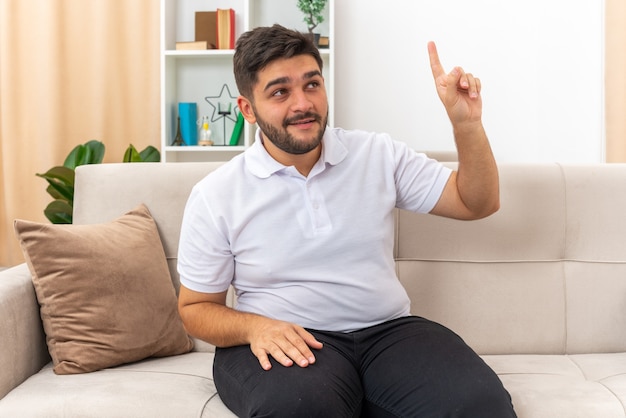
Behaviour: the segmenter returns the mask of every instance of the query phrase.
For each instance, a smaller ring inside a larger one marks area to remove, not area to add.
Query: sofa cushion
[[[519,417],[546,418],[600,417],[605,418],[621,418],[625,417],[626,393],[626,353],[597,353],[574,355],[486,355],[482,357],[491,368],[496,372],[511,395],[515,411]]]
[[[183,355],[152,359],[102,370],[91,373],[58,376],[53,373],[51,365],[46,366],[0,400],[0,417],[93,418],[131,417],[136,418],[177,417],[235,418],[235,415],[226,408],[217,394],[212,375],[213,353],[191,352]]]
[[[48,418],[91,417],[131,417],[136,418],[151,417],[236,417],[224,405],[217,394],[212,376],[213,353],[192,352],[184,355],[153,359],[87,374],[56,376],[48,365],[0,400],[0,417],[44,417]],[[621,403],[626,402],[626,353],[606,353],[582,355],[492,355],[482,356],[486,363],[496,371],[511,395],[518,417],[547,418],[597,417],[608,418],[624,418],[624,409]]]
[[[15,220],[15,229],[31,272],[46,336],[47,345],[57,374],[84,373],[139,360],[152,356],[161,357],[189,352],[193,345],[185,331],[177,311],[177,301],[157,228],[146,206],[142,205],[109,223],[92,225],[52,225],[20,220]]]

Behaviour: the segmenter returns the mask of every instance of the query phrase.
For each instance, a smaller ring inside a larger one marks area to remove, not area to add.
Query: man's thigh
[[[361,331],[356,339],[364,348],[364,352],[361,371],[364,389],[364,416],[429,417],[460,416],[473,417],[481,416],[500,417],[514,417],[510,398],[497,376],[474,351],[465,344],[461,338],[448,329],[436,323],[417,317],[410,317],[397,320]]]
[[[216,350],[214,366],[214,379],[221,399],[234,413],[241,417],[259,416],[302,417],[359,417],[363,395],[358,374],[353,364],[330,343],[323,341],[326,345],[320,350],[314,351],[316,362],[306,368],[296,366],[284,367],[272,359],[272,369],[264,371],[248,346],[241,346]]]

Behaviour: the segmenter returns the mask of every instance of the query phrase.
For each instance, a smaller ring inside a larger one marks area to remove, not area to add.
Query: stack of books
[[[195,14],[195,41],[176,42],[176,50],[196,50],[219,49],[234,49],[235,41],[235,11],[232,9],[218,9],[215,11],[197,11]]]

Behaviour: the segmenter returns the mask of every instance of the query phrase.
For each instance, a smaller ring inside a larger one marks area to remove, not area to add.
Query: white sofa
[[[464,222],[398,211],[395,253],[398,275],[411,296],[413,313],[438,321],[458,332],[502,378],[520,417],[626,417],[626,165],[599,165],[567,166],[557,164],[501,165],[501,210],[485,220]],[[201,343],[189,354],[143,361],[86,374],[56,375],[52,372],[36,298],[26,264],[0,272],[0,417],[226,417],[233,416],[222,404],[212,383],[212,347]],[[174,282],[177,287],[176,260],[179,227],[186,198],[192,185],[216,166],[212,163],[148,163],[81,166],[77,169],[75,224],[108,222],[141,203],[146,203],[157,223]]]

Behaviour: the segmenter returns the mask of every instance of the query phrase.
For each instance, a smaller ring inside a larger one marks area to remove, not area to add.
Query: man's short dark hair
[[[233,62],[235,79],[240,94],[253,101],[252,90],[258,79],[258,72],[262,70],[273,61],[282,58],[290,58],[300,55],[311,55],[316,61],[321,72],[324,65],[318,49],[309,35],[275,24],[270,27],[257,27],[241,35],[237,41]]]

